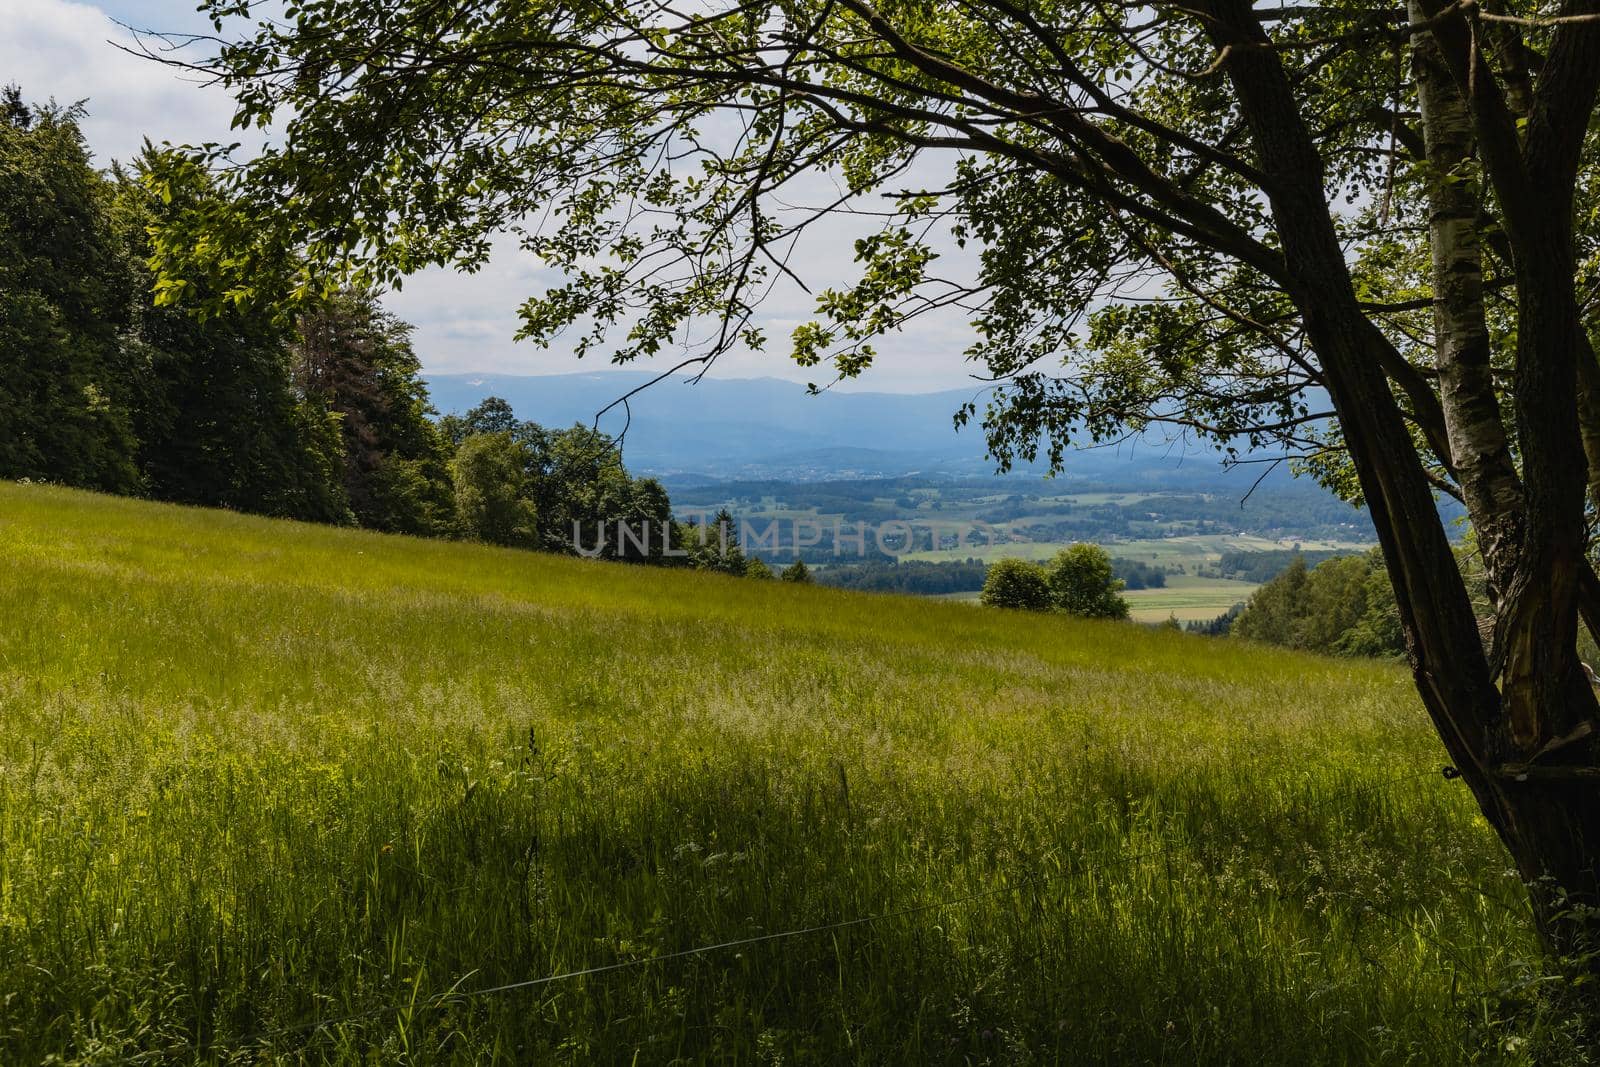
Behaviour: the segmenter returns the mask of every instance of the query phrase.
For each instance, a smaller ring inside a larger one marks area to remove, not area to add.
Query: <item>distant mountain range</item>
[[[694,477],[716,480],[774,479],[800,481],[920,475],[977,476],[994,472],[979,427],[954,428],[953,416],[964,402],[982,398],[976,389],[917,394],[827,392],[812,397],[801,384],[778,379],[705,379],[692,384],[678,378],[661,381],[628,400],[632,421],[619,406],[601,419],[601,429],[616,434],[628,425],[623,449],[630,469],[682,481]],[[442,412],[464,412],[491,395],[506,399],[521,417],[549,426],[593,423],[596,412],[655,376],[642,371],[538,376],[487,374],[427,375],[434,404]],[[1070,454],[1064,476],[1068,481],[1156,487],[1245,486],[1259,475],[1259,469],[1223,472],[1213,452],[1185,455],[1160,443],[1143,442]]]

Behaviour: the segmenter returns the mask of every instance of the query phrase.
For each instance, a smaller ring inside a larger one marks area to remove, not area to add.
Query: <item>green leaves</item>
[[[1059,552],[1048,564],[1013,558],[1001,559],[990,565],[979,599],[986,606],[1043,612],[1054,610],[1079,617],[1101,619],[1127,619],[1129,612],[1128,603],[1118,594],[1125,584],[1114,576],[1112,561],[1104,549],[1092,544],[1076,544]]]
[[[855,260],[864,266],[858,282],[850,289],[826,289],[817,295],[816,310],[828,326],[815,322],[801,324],[792,333],[792,358],[802,366],[814,366],[829,357],[840,378],[854,378],[869,368],[875,353],[869,340],[897,329],[917,306],[913,298],[926,279],[928,266],[938,255],[904,226],[879,232],[855,241]],[[836,348],[841,338],[849,343]]]
[[[1048,577],[1043,567],[1036,563],[1014,558],[1004,558],[991,563],[979,600],[984,606],[1036,612],[1049,611],[1052,605]]]
[[[1059,551],[1047,568],[1047,577],[1053,606],[1065,613],[1085,618],[1124,619],[1128,617],[1129,605],[1119,594],[1125,584],[1114,576],[1112,561],[1106,551],[1097,545],[1081,543]]]
[[[1130,428],[1166,426],[1222,448],[1319,455],[1336,441],[1315,442],[1319,367],[1286,291],[1266,180],[1228,78],[1215,65],[1207,20],[1184,8],[1127,9],[1075,2],[957,6],[930,2],[713,4],[696,10],[501,0],[462,6],[419,0],[298,0],[285,20],[246,24],[247,5],[211,0],[205,9],[236,33],[209,65],[236,95],[240,125],[274,125],[273,148],[240,167],[214,146],[161,165],[162,196],[211,204],[158,239],[164,300],[190,300],[178,281],[201,278],[216,302],[315,298],[321,278],[389,286],[430,264],[476,270],[506,230],[557,280],[522,303],[520,337],[622,362],[662,355],[707,362],[728,351],[766,346],[758,307],[775,288],[815,290],[813,319],[786,328],[793,360],[849,378],[868,371],[884,338],[918,316],[960,307],[973,328],[968,357],[997,387],[981,419],[1001,465],[1043,452],[1053,460]],[[1302,113],[1315,123],[1329,200],[1362,286],[1377,301],[1413,287],[1421,166],[1382,158],[1391,141],[1405,154],[1410,86],[1395,83],[1395,51],[1367,9],[1353,2],[1294,9],[1267,20]],[[1395,344],[1420,363],[1412,319],[1384,320]],[[841,242],[854,244],[854,275],[836,282]]]

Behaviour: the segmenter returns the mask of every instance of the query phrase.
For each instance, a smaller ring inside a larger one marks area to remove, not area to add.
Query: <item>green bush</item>
[[[1091,618],[1126,619],[1129,614],[1128,603],[1118,594],[1125,584],[1114,576],[1112,560],[1103,548],[1093,544],[1080,543],[1060,551],[1048,567],[1047,577],[1051,600],[1055,607],[1072,615]]]
[[[1036,563],[1014,558],[1006,558],[995,562],[990,568],[980,596],[980,602],[987,606],[1042,612],[1051,610],[1053,604],[1048,577],[1043,567]]]

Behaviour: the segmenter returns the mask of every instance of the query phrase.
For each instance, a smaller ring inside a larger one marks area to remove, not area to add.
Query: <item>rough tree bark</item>
[[[1514,399],[1523,477],[1516,476],[1489,377],[1475,206],[1447,183],[1435,183],[1431,224],[1442,410],[1448,441],[1442,460],[1457,473],[1474,520],[1485,534],[1497,599],[1496,666],[1502,668],[1501,688],[1478,640],[1466,591],[1435,510],[1425,473],[1382,372],[1388,342],[1360,310],[1329,208],[1323,165],[1284,69],[1247,2],[1228,0],[1212,5],[1210,29],[1249,124],[1291,276],[1291,291],[1319,360],[1395,586],[1417,687],[1457,767],[1529,884],[1541,930],[1557,952],[1580,952],[1593,941],[1588,908],[1600,908],[1600,788],[1591,731],[1600,712],[1575,653],[1579,578],[1585,570],[1583,502],[1587,479],[1576,397],[1579,361],[1587,349],[1572,288],[1572,182],[1561,179],[1577,169],[1569,130],[1539,131],[1556,118],[1536,102],[1524,149],[1498,87],[1479,71],[1476,33],[1438,6],[1415,5],[1416,15],[1453,24],[1418,54],[1430,166],[1445,173],[1467,162],[1474,134],[1499,138],[1487,164],[1509,226],[1521,325],[1515,363]],[[1585,124],[1594,100],[1593,78],[1579,76],[1558,87]]]
[[[1414,41],[1413,59],[1425,152],[1435,329],[1435,365],[1452,466],[1477,535],[1488,575],[1490,598],[1497,607],[1510,583],[1512,567],[1521,544],[1525,499],[1513,459],[1492,377],[1492,348],[1484,302],[1482,249],[1479,237],[1479,186],[1473,152],[1471,115],[1431,34]],[[1419,0],[1410,0],[1411,21],[1421,23],[1428,17]]]

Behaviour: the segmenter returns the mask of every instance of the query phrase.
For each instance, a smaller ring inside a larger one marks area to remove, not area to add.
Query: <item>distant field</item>
[[[1152,498],[1151,494],[1132,492],[1085,492],[1065,494],[1058,497],[1043,498],[1059,502],[1070,502],[1081,505],[1119,504],[1129,506]]]
[[[1137,622],[1156,623],[1163,622],[1174,615],[1182,622],[1211,620],[1224,613],[1236,603],[1247,600],[1258,586],[1254,583],[1180,575],[1170,575],[1164,588],[1125,591],[1122,595],[1128,600],[1132,619]],[[977,604],[980,593],[973,591],[937,595],[935,599]]]
[[[1210,620],[1227,611],[1232,605],[1247,600],[1258,586],[1248,582],[1195,577],[1191,575],[1169,575],[1164,588],[1125,591],[1123,595],[1128,600],[1133,620],[1143,622],[1161,622],[1174,615],[1182,622]]]
[[[1401,667],[1328,659],[1144,628],[391,537],[0,483],[0,1063],[1057,1064],[1572,1062],[1538,1045],[1545,1019],[1526,1011],[1537,947],[1504,854],[1461,785],[1438,775],[1445,756]]]
[[[928,599],[962,603],[978,604],[981,595],[981,591],[960,591],[956,592],[929,595]]]
[[[1105,541],[1103,545],[1112,556],[1167,566],[1180,564],[1191,567],[1217,562],[1225,551],[1255,551],[1292,548],[1298,544],[1303,550],[1341,549],[1365,549],[1373,546],[1364,543],[1284,539],[1274,540],[1257,536],[1228,534],[1224,535],[1191,535],[1141,540]],[[1059,542],[1013,542],[990,546],[975,538],[966,549],[910,553],[900,558],[908,560],[949,561],[972,557],[990,561],[1000,558],[1048,559],[1067,544]]]

